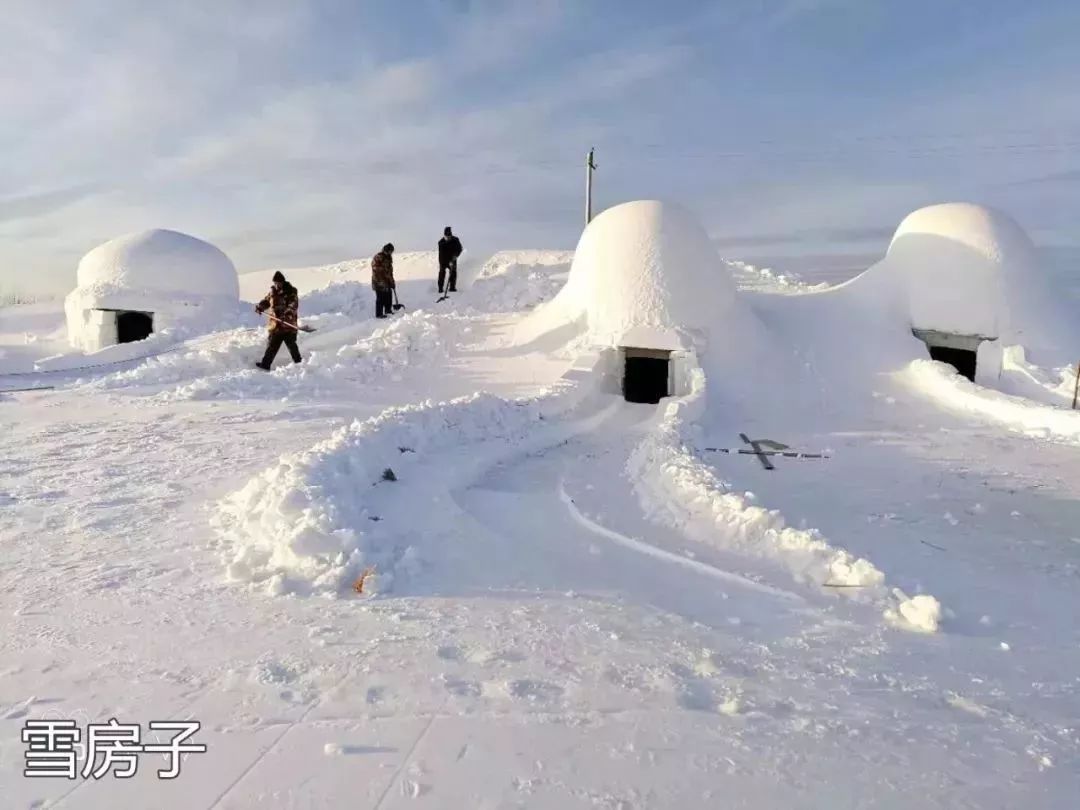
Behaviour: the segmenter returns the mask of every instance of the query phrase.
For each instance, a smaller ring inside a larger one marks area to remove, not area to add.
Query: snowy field
[[[1080,786],[1080,414],[1068,410],[1076,372],[1011,354],[994,385],[971,383],[906,343],[875,343],[839,329],[844,278],[732,259],[722,265],[764,332],[797,349],[787,374],[758,362],[771,344],[731,345],[679,395],[656,406],[630,404],[589,384],[596,366],[577,333],[533,329],[569,277],[572,253],[523,250],[462,259],[459,295],[436,304],[433,253],[395,256],[403,313],[376,322],[367,260],[285,271],[301,295],[303,365],[291,366],[282,351],[271,374],[254,369],[266,335],[254,312],[209,335],[164,334],[87,355],[70,350],[60,302],[0,308],[0,482],[0,808],[505,808],[635,810],[650,808],[1076,808]],[[145,757],[134,779],[25,779],[21,731],[28,718],[105,722],[198,719],[208,753],[188,755],[177,781],[159,781]],[[744,453],[740,432],[829,458],[773,458],[774,471]],[[272,271],[240,276],[242,300],[264,296]],[[374,567],[360,595],[351,584]]]

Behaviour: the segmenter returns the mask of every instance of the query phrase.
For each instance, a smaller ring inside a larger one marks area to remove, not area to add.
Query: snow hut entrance
[[[137,311],[116,311],[117,343],[126,343],[140,341],[150,336],[153,332],[153,313]]]
[[[670,351],[635,348],[624,348],[623,393],[627,402],[655,404],[663,398],[669,396],[671,391],[670,380]]]
[[[928,349],[931,359],[951,365],[959,373],[970,381],[975,381],[977,365],[977,352],[979,344],[984,340],[991,339],[976,335],[961,335],[929,330],[913,330],[913,334],[925,343]]]

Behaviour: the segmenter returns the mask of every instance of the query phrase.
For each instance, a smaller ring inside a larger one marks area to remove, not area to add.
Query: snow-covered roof
[[[1066,339],[1059,328],[1065,326],[1040,267],[1035,247],[1023,229],[1008,214],[970,203],[946,203],[922,208],[907,216],[899,226],[878,269],[899,281],[906,296],[912,328],[1000,339],[1034,348],[1059,347]]]
[[[156,292],[173,292],[187,296],[221,296],[236,300],[239,296],[238,278],[234,265],[224,253],[213,245],[188,235],[170,230],[155,229],[115,238],[90,251],[79,263],[77,273],[78,287],[103,289]]]
[[[735,285],[704,230],[689,212],[675,204],[651,200],[630,202],[605,210],[586,227],[576,250],[567,285],[561,296],[565,303],[583,306],[591,336],[601,342],[640,344],[643,335],[670,342],[674,333],[689,329],[707,330],[721,323],[737,302]]]

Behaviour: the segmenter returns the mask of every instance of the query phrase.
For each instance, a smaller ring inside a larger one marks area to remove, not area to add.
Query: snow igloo
[[[557,322],[583,324],[587,343],[601,351],[601,390],[621,394],[630,402],[655,403],[669,396],[689,393],[689,370],[698,366],[702,351],[716,354],[737,349],[738,335],[752,342],[757,323],[738,299],[734,281],[702,227],[688,211],[672,203],[649,200],[624,203],[603,211],[586,227],[577,246],[566,285],[541,315],[548,328],[556,328]]]
[[[77,287],[64,299],[69,341],[72,346],[85,351],[95,351],[114,344],[138,341],[166,328],[219,320],[236,312],[239,301],[239,285],[236,269],[227,256],[215,246],[191,236],[170,230],[151,230],[116,238],[97,247],[83,257],[77,268]]]
[[[878,269],[900,285],[899,293],[909,313],[912,332],[925,343],[932,358],[952,365],[963,375],[974,381],[976,374],[996,376],[1000,369],[1001,346],[1016,346],[1042,356],[1069,348],[1068,325],[1040,270],[1036,249],[1027,235],[1015,221],[1000,211],[969,203],[949,203],[925,207],[910,214],[901,222]]]

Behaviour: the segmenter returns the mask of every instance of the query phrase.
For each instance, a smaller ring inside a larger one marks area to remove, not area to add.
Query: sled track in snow
[[[773,596],[801,603],[805,601],[802,597],[789,591],[760,583],[748,578],[688,557],[681,556],[607,528],[586,517],[578,508],[574,500],[566,491],[564,481],[560,481],[558,495],[573,520],[590,532],[643,555],[691,570],[706,576]]]

